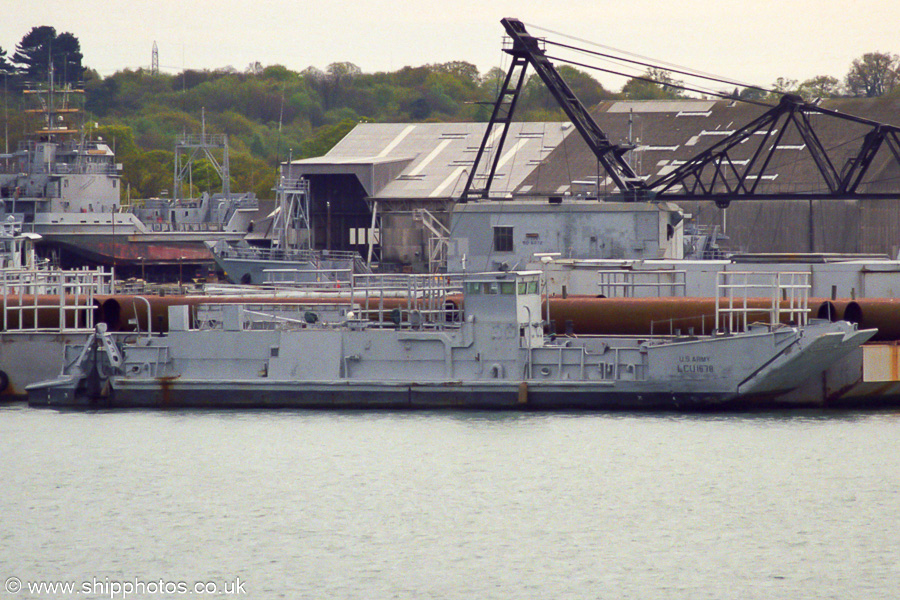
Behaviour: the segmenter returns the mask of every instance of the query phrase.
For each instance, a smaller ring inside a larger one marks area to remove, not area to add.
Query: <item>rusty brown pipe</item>
[[[571,297],[566,298],[550,297],[550,318],[557,334],[649,335],[654,334],[669,335],[679,331],[684,334],[692,331],[696,334],[711,334],[715,328],[716,306],[727,307],[727,299],[674,297],[666,298],[615,298]],[[772,301],[766,298],[748,298],[747,303],[749,324],[755,321],[768,322],[769,318],[768,308]],[[820,306],[825,300],[809,300],[809,316],[816,317]],[[788,324],[789,315],[783,314],[781,318],[783,323]],[[779,303],[784,310],[790,305],[786,300]],[[735,325],[730,328],[738,330],[742,327],[735,318]],[[743,302],[736,301],[733,306],[743,306]]]
[[[286,297],[285,298],[252,296],[166,296],[113,295],[100,297],[99,320],[107,324],[110,331],[123,332],[134,331],[139,327],[141,331],[148,331],[147,314],[147,303],[149,303],[152,326],[149,330],[155,333],[168,332],[168,307],[173,306],[189,306],[192,319],[196,317],[196,307],[205,304],[272,304],[297,305],[350,303],[350,297]],[[385,311],[404,307],[408,304],[406,298],[384,298],[381,304]],[[379,299],[370,297],[367,303],[356,297],[354,303],[365,303],[368,310],[376,310],[379,306]]]
[[[842,319],[858,324],[861,329],[877,329],[878,333],[873,337],[873,341],[889,341],[900,340],[900,299],[876,298],[863,298],[865,299],[836,301],[835,305]]]
[[[61,327],[60,308],[61,303],[59,295],[29,295],[9,295],[4,298],[4,304],[6,308],[6,330],[11,331],[22,329],[57,329]],[[85,312],[81,310],[64,310],[65,328],[87,327]],[[63,300],[65,307],[88,306],[87,299],[83,296],[66,295]],[[93,302],[95,310],[100,306],[100,302],[96,298]],[[0,328],[4,325],[0,321]]]

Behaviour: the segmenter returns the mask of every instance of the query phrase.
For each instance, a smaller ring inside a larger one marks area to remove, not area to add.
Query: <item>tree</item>
[[[780,95],[795,93],[797,90],[798,80],[780,77],[772,84],[773,88],[773,91]]]
[[[72,34],[67,32],[57,35],[55,28],[48,26],[33,27],[18,44],[12,60],[20,77],[36,82],[48,81],[51,63],[54,71],[54,81],[65,84],[80,82],[85,69],[82,65],[83,56],[80,50],[80,41]]]
[[[739,91],[736,95],[740,100],[755,101],[765,100],[767,93],[763,90],[756,87],[745,87]]]
[[[347,134],[351,130],[355,127],[357,123],[351,119],[345,119],[334,125],[326,126],[314,132],[314,136],[304,141],[299,149],[299,153],[295,154],[294,158],[303,158],[308,157],[321,156],[325,154]]]
[[[145,198],[158,197],[165,194],[171,194],[173,182],[174,160],[173,152],[162,150],[154,150],[147,152],[141,153],[139,167],[134,170],[135,176],[133,182],[131,177],[126,177],[126,181],[130,184],[132,197],[139,198]],[[128,163],[123,164],[125,173],[129,174]]]
[[[875,52],[865,54],[861,57],[854,60],[845,80],[848,91],[855,96],[875,97],[882,96],[892,91],[900,82],[900,59],[896,54]]]
[[[274,65],[270,65],[263,68],[260,74],[267,79],[273,80],[281,82],[295,81],[298,79],[298,75],[284,66],[279,64]]]
[[[683,83],[673,79],[668,71],[649,67],[643,76],[629,79],[621,90],[626,99],[637,100],[670,99],[675,99],[683,97],[683,91],[677,87]]]
[[[538,74],[532,74],[525,82],[517,110],[517,117],[526,120],[545,120],[540,115],[548,115],[555,112],[562,116],[562,109]],[[557,68],[558,73],[568,86],[582,105],[589,108],[604,100],[612,99],[614,95],[606,90],[590,74],[568,65],[562,65]],[[559,120],[555,117],[548,120]]]
[[[486,95],[494,99],[497,95],[506,76],[506,72],[498,67],[493,67],[484,74],[479,83],[483,95]]]
[[[119,81],[115,77],[101,78],[97,75],[96,77],[92,77],[85,82],[85,108],[101,116],[106,116],[115,105],[116,98],[120,90]]]
[[[488,121],[492,112],[493,103],[495,102],[500,92],[506,73],[498,67],[493,67],[480,78],[479,85],[479,95],[480,101],[474,106],[476,107],[473,116],[473,121],[480,122]]]
[[[480,76],[477,68],[474,64],[463,61],[454,61],[445,63],[429,65],[430,69],[436,72],[446,73],[461,81],[463,81],[473,87],[478,85],[480,80]]]
[[[358,66],[349,62],[336,62],[328,65],[327,70],[328,75],[334,79],[348,80],[361,74],[362,72]]]
[[[0,74],[10,75],[15,72],[14,66],[9,61],[7,58],[7,51],[0,47]]]
[[[33,27],[21,40],[12,59],[16,65],[18,74],[25,78],[40,81],[46,80],[52,41],[57,36],[54,28],[50,26]]]
[[[799,86],[798,91],[803,98],[807,101],[812,101],[819,98],[832,98],[840,95],[840,82],[834,77],[825,75],[821,75],[802,82]]]
[[[72,33],[64,32],[58,36],[54,42],[52,51],[54,67],[57,73],[56,79],[65,83],[75,83],[81,81],[85,70],[82,64],[83,56],[80,49],[80,42]]]
[[[275,185],[275,170],[262,159],[243,154],[231,155],[231,190],[252,191],[256,193],[258,197],[270,197],[272,189]]]
[[[573,92],[586,107],[591,107],[602,101],[614,98],[614,94],[606,90],[594,77],[587,73],[569,65],[562,65],[557,68],[559,73]]]
[[[321,87],[320,92],[322,96],[326,111],[331,109],[340,107],[346,100],[346,93],[354,78],[358,77],[361,73],[361,69],[353,63],[347,62],[338,62],[330,64],[327,68],[327,74],[317,81]]]

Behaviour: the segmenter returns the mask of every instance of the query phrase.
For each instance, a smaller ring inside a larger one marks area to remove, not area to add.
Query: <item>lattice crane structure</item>
[[[760,116],[666,174],[651,180],[638,176],[626,160],[625,155],[632,147],[611,142],[560,75],[547,55],[543,41],[530,35],[521,20],[506,18],[501,21],[511,42],[504,50],[512,59],[460,201],[489,197],[491,186],[528,66],[533,68],[569,118],[615,186],[622,200],[708,200],[724,208],[735,199],[818,199],[897,198],[897,191],[885,191],[883,182],[872,181],[872,166],[875,158],[884,152],[900,174],[900,128],[828,109],[806,101],[798,95],[787,94]],[[811,191],[793,191],[774,193],[761,187],[777,163],[775,153],[786,144],[801,149],[813,162],[820,181],[811,183]],[[859,147],[835,149],[824,146],[817,130],[836,119],[839,127],[852,127],[858,135]],[[497,139],[493,160],[481,170],[481,163],[491,139]]]

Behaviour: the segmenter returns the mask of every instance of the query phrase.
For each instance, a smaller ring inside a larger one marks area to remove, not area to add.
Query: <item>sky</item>
[[[243,71],[250,63],[281,64],[297,72],[311,66],[324,70],[331,62],[353,62],[365,72],[393,71],[403,67],[460,60],[475,64],[482,73],[495,66],[509,66],[501,48],[503,16],[521,19],[533,35],[545,35],[557,41],[572,42],[546,30],[646,57],[678,67],[686,67],[744,83],[769,87],[779,76],[800,81],[824,74],[843,79],[854,59],[873,51],[900,53],[900,0],[634,0],[626,1],[592,0],[490,0],[344,0],[340,2],[325,0],[0,0],[4,17],[0,32],[0,46],[11,56],[17,43],[33,26],[52,25],[59,33],[70,32],[80,39],[85,65],[105,76],[126,68],[150,67],[153,41],[158,45],[161,71],[173,73],[189,69],[213,69],[230,66]],[[591,71],[606,88],[618,92],[627,78]]]

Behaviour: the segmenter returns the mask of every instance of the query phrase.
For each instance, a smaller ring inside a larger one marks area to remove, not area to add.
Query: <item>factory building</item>
[[[291,178],[302,176],[309,181],[315,247],[336,250],[357,250],[366,257],[370,240],[380,251],[380,262],[411,266],[415,270],[427,270],[431,261],[446,257],[446,242],[434,241],[449,233],[451,210],[463,189],[486,127],[485,123],[449,123],[381,124],[364,123],[358,125],[323,157],[294,161],[283,166],[283,174]],[[509,132],[495,179],[495,196],[510,198],[523,182],[574,129],[567,123],[515,123]]]

